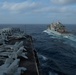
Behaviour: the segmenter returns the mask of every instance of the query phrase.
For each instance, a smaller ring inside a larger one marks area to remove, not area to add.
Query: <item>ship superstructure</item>
[[[65,26],[59,22],[55,23],[52,23],[52,24],[48,26],[48,29],[59,32],[60,33],[66,33],[67,32]]]
[[[70,32],[69,32],[63,24],[59,22],[55,23],[52,23],[51,26],[50,24],[46,30],[43,31],[47,33],[50,35],[52,35],[61,36],[61,37],[69,39],[73,41],[76,41],[76,36],[75,36]]]

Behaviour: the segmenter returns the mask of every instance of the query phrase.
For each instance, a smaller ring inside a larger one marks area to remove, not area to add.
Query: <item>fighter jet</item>
[[[7,50],[7,48],[13,50],[18,50],[22,45],[23,47],[23,41],[19,42],[21,43],[17,42],[13,45],[6,45],[4,46]]]
[[[21,47],[20,47],[18,51],[14,51],[13,54],[15,59],[18,59],[16,58],[20,56],[26,59],[28,59],[28,57],[27,57],[25,52],[23,52],[23,50],[26,51],[26,50],[23,46]]]
[[[15,58],[17,58],[19,56],[23,57],[27,59],[27,57],[25,55],[27,51],[24,47],[23,45],[23,41],[19,42],[21,43],[17,42],[16,41],[15,45],[6,45],[4,46],[5,50],[3,48],[3,52],[1,52],[0,51],[0,56],[4,56],[9,57],[11,55]],[[2,51],[2,49],[0,50]],[[26,52],[23,52],[24,51]]]
[[[7,41],[8,41],[6,36],[2,34],[0,36],[0,44],[3,44],[4,46],[6,40]]]
[[[18,67],[18,63],[19,63],[20,59],[13,60],[15,61],[11,60],[12,58],[11,59],[8,59],[8,62],[6,61],[2,66],[0,66],[0,75],[13,75],[14,72],[17,70]],[[12,61],[13,61],[13,62]]]
[[[11,60],[9,57],[1,67],[0,65],[0,75],[18,75],[19,74],[20,75],[22,70],[24,71],[28,70],[27,69],[23,67],[24,68],[20,67],[19,68],[19,63],[20,59],[15,59],[14,61],[11,57]],[[20,71],[20,72],[19,73],[19,71]]]
[[[21,32],[16,32],[14,33],[10,36],[8,36],[9,38],[18,39],[24,38],[25,40],[26,36],[25,37],[26,34],[24,32],[20,31]]]

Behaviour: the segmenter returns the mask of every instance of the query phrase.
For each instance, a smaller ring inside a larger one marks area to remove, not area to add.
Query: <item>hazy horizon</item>
[[[50,24],[15,24],[13,23],[13,24],[11,23],[11,24],[0,24],[0,25],[50,25],[51,23]],[[64,25],[76,25],[76,24],[64,24]],[[63,24],[63,23],[62,23]]]

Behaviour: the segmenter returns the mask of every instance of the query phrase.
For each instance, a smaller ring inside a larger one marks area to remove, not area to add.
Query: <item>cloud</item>
[[[18,12],[24,11],[28,10],[26,11],[37,8],[38,6],[39,8],[39,3],[26,1],[24,2],[17,3],[11,2],[3,2],[1,8],[2,10],[6,10],[12,12]]]
[[[76,13],[76,11],[75,7],[71,7],[71,8],[67,6],[63,6],[65,7],[46,7],[39,9],[34,10],[34,12],[39,13]]]
[[[1,9],[0,7],[1,10],[0,11],[3,12],[4,12],[4,11],[8,13],[8,12],[13,13],[30,13],[28,12],[33,13],[70,13],[68,12],[75,13],[76,12],[75,8],[69,7],[70,6],[66,7],[68,6],[62,6],[60,7],[52,5],[47,5],[49,6],[42,4],[44,3],[40,4],[40,3],[36,1],[32,1],[28,0],[29,1],[17,2],[4,2],[0,4]],[[74,3],[76,2],[75,0],[52,0],[50,1],[56,4],[62,4],[60,5],[66,4],[70,4],[71,2]]]
[[[50,0],[52,3],[62,5],[74,4],[76,3],[76,0]]]

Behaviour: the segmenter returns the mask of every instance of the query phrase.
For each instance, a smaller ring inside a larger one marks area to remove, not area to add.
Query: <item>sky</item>
[[[50,24],[50,23],[59,21],[65,24],[76,24],[76,0],[0,0],[0,24]]]

